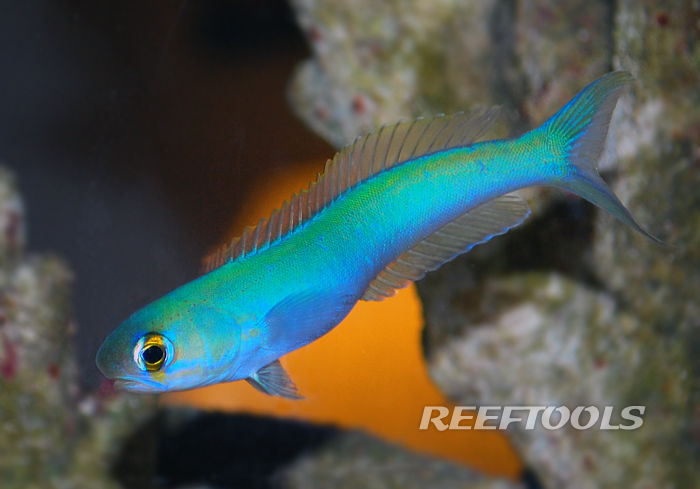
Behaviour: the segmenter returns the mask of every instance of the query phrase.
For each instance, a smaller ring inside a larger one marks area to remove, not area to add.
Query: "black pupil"
[[[164,356],[164,352],[162,348],[158,346],[153,345],[145,349],[142,354],[143,360],[148,364],[155,364],[161,361]]]

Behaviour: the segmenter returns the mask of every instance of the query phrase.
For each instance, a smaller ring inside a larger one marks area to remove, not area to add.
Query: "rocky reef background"
[[[643,225],[674,247],[665,249],[635,235],[608,215],[569,195],[544,189],[526,192],[535,214],[522,228],[481,246],[418,283],[427,323],[423,342],[434,381],[461,405],[520,405],[611,406],[646,405],[643,427],[635,431],[517,429],[509,433],[512,443],[545,487],[689,487],[698,485],[699,342],[700,196],[700,1],[566,1],[528,0],[383,2],[292,0],[316,55],[299,68],[290,88],[290,98],[300,117],[336,147],[372,129],[401,118],[454,112],[476,104],[500,103],[515,111],[500,127],[501,135],[518,134],[543,122],[577,92],[600,75],[614,69],[631,71],[637,81],[616,111],[600,168],[616,193]]]
[[[156,399],[152,396],[118,395],[107,386],[95,393],[83,392],[79,387],[73,340],[76,326],[72,314],[72,289],[73,275],[63,260],[57,257],[27,254],[25,250],[25,223],[24,206],[13,175],[0,166],[0,485],[4,488],[56,488],[121,487],[112,476],[112,468],[129,433],[153,414]],[[143,459],[139,467],[145,468],[135,478],[148,478],[148,470],[155,465]]]
[[[24,207],[12,173],[0,171],[0,486],[11,488],[154,487],[202,484],[193,459],[209,474],[210,487],[269,487],[488,487],[603,488],[692,487],[699,485],[700,399],[699,315],[700,271],[700,2],[693,0],[564,0],[413,0],[379,2],[367,0],[289,0],[313,55],[299,66],[289,86],[289,100],[298,117],[335,147],[396,119],[459,111],[478,105],[502,104],[509,112],[493,135],[515,135],[539,124],[596,77],[613,69],[630,70],[638,82],[618,104],[600,169],[632,214],[649,230],[674,247],[667,249],[652,244],[579,199],[544,188],[524,193],[535,213],[523,227],[476,249],[418,283],[426,317],[425,352],[435,383],[456,402],[465,405],[543,405],[646,406],[643,427],[634,431],[514,429],[508,435],[530,470],[521,482],[500,481],[448,463],[416,455],[363,434],[285,424],[264,427],[268,450],[240,454],[239,466],[210,448],[233,438],[225,421],[197,413],[172,411],[157,413],[153,398],[116,395],[106,386],[93,393],[80,387],[72,338],[77,326],[71,307],[74,276],[61,258],[26,252]],[[260,439],[254,420],[246,419],[229,428],[245,441]],[[263,452],[276,466],[260,462]],[[25,188],[37,182],[20,181]]]

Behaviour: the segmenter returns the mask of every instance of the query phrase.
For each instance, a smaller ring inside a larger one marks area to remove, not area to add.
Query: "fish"
[[[360,138],[337,153],[314,182],[211,257],[204,274],[138,310],[105,339],[96,356],[97,368],[121,390],[154,393],[195,388],[217,383],[244,380],[263,393],[291,399],[304,398],[278,359],[318,339],[338,325],[358,301],[381,301],[470,249],[521,224],[531,214],[528,204],[514,192],[531,186],[552,186],[567,190],[606,210],[635,231],[658,244],[665,244],[640,226],[600,176],[596,167],[617,101],[634,79],[628,72],[609,72],[585,88],[545,123],[517,138],[479,141],[498,119],[498,107],[399,122]]]

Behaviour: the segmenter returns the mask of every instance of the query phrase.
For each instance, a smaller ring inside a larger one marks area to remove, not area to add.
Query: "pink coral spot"
[[[309,37],[312,42],[317,42],[321,40],[323,36],[322,35],[319,29],[315,27],[311,27],[308,31]]]
[[[18,246],[19,242],[20,231],[22,222],[19,213],[13,210],[8,213],[8,222],[6,230],[6,236],[7,242],[10,247],[14,247]]]
[[[322,121],[328,118],[328,111],[323,107],[319,107],[315,109],[315,114],[316,118]]]
[[[115,381],[112,379],[103,379],[100,385],[97,393],[100,399],[106,399],[114,397],[119,393],[114,386]]]
[[[55,381],[59,378],[60,374],[60,366],[56,363],[50,363],[48,367],[48,373],[50,378]]]
[[[366,110],[367,108],[367,104],[363,97],[359,95],[357,95],[353,98],[352,103],[352,105],[353,111],[359,115],[359,114],[363,114]]]
[[[16,375],[18,367],[18,357],[16,347],[5,335],[0,333],[0,338],[2,341],[2,345],[4,352],[3,359],[0,365],[0,374],[6,381],[12,380]]]
[[[669,15],[663,12],[660,12],[656,14],[656,21],[659,26],[664,27],[668,25],[670,21]]]

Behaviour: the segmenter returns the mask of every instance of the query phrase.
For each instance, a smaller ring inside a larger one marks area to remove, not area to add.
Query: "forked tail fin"
[[[556,182],[557,186],[567,189],[606,210],[638,232],[658,244],[665,245],[662,241],[653,236],[639,225],[600,176],[597,169],[597,164],[606,138],[611,117],[619,98],[625,88],[635,80],[629,72],[614,72],[603,76],[588,86],[542,126],[541,130],[546,131],[548,140],[557,146],[562,147],[569,165],[567,175]]]

